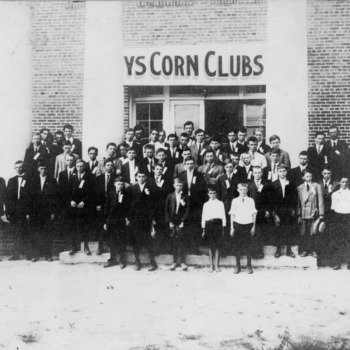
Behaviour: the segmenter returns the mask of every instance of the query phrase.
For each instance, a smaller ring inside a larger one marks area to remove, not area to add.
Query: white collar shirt
[[[339,189],[339,190],[333,193],[332,196],[332,202],[331,209],[333,209],[336,213],[343,214],[350,214],[350,190],[348,189],[342,190],[344,189]]]

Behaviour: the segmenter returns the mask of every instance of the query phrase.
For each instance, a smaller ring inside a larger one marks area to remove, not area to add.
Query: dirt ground
[[[52,263],[41,261],[34,264],[27,261],[11,262],[3,260],[0,264],[0,309],[0,349],[75,349],[125,350],[190,349],[274,349],[282,345],[286,337],[294,341],[307,337],[312,340],[323,340],[336,343],[340,338],[343,342],[350,338],[350,271],[343,269],[339,271],[328,269],[314,270],[286,269],[256,269],[253,275],[248,275],[245,271],[235,276],[230,268],[223,269],[221,273],[209,274],[205,268],[192,268],[186,272],[178,271],[172,272],[163,267],[155,272],[148,272],[146,268],[137,273],[130,265],[123,271],[118,266],[104,270],[101,265],[63,265],[56,261]]]

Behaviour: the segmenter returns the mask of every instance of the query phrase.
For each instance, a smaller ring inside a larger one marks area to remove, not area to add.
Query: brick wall
[[[42,126],[46,126],[53,131],[60,129],[66,123],[72,124],[76,129],[75,134],[81,139],[82,127],[83,101],[84,44],[85,4],[75,4],[69,1],[32,1],[31,5],[32,73],[32,109],[33,131],[38,131]]]
[[[349,39],[350,35],[350,2],[346,0],[308,0],[308,65],[309,87],[309,128],[310,142],[313,142],[315,130],[326,130],[329,125],[334,123],[340,126],[342,137],[350,142],[350,120],[349,116],[350,102],[350,90],[349,67],[350,57],[349,53],[350,45]]]
[[[255,42],[266,42],[267,30],[267,5],[266,0],[256,1],[244,0],[234,4],[220,5],[211,0],[194,0],[190,6],[170,6],[160,7],[138,6],[139,1],[123,1],[123,34],[124,46],[168,45],[173,44],[190,45],[212,43]]]

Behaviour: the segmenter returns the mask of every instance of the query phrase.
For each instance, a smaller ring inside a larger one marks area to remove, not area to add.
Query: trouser
[[[206,238],[209,248],[213,253],[217,249],[219,249],[222,241],[222,234],[223,228],[221,219],[214,219],[205,222],[205,234]]]
[[[119,259],[120,263],[125,263],[126,261],[126,238],[125,227],[118,226],[116,225],[111,225],[113,226],[108,229],[108,238],[110,249],[110,259],[112,260],[116,260],[117,251],[120,255]]]
[[[234,221],[234,251],[236,258],[237,265],[240,266],[240,261],[241,255],[246,254],[247,258],[247,264],[249,268],[251,265],[252,246],[251,231],[253,225],[252,223],[248,224],[240,224]]]
[[[154,244],[153,239],[151,236],[151,227],[147,228],[137,225],[133,225],[132,230],[133,228],[133,246],[135,258],[135,262],[136,264],[140,264],[140,252],[142,247],[145,247],[149,255],[151,265],[155,266],[157,265],[154,256]]]
[[[293,216],[288,213],[279,213],[280,222],[278,227],[275,222],[275,243],[278,249],[281,249],[282,245],[288,246],[287,247],[287,248],[291,247],[295,233],[295,222]]]
[[[185,263],[186,253],[187,239],[188,241],[187,233],[185,228],[181,228],[177,225],[176,224],[174,228],[170,230],[170,234],[171,250],[173,257],[173,263],[177,263],[178,262],[178,258],[180,258],[180,263]]]
[[[30,243],[29,230],[30,224],[28,220],[23,216],[23,217],[16,218],[10,221],[13,223],[13,255],[18,257],[21,253],[27,256],[30,256]]]
[[[344,214],[334,213],[334,221],[332,229],[331,228],[332,234],[330,248],[330,252],[332,260],[334,264],[341,264],[343,257],[349,265],[350,261],[350,221],[350,214]]]
[[[71,236],[71,245],[73,250],[75,250],[79,251],[80,249],[80,244],[83,240],[84,244],[84,249],[89,246],[88,245],[87,220],[87,217],[81,213],[76,212],[76,213],[71,216],[71,227],[72,231]]]
[[[309,253],[315,252],[319,250],[318,247],[318,234],[312,235],[312,227],[315,221],[314,219],[303,219],[302,221],[300,241],[300,250]]]
[[[30,242],[31,252],[31,257],[39,258],[41,253],[44,257],[48,258],[52,258],[52,251],[53,231],[53,227],[52,223],[49,218],[45,219],[44,218],[40,220],[33,223],[30,230],[31,232],[30,236],[31,236]]]

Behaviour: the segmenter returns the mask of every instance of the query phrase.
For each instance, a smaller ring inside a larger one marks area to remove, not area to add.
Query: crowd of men
[[[235,253],[237,260],[236,273],[240,272],[240,254],[246,254],[248,258],[248,272],[252,273],[251,258],[264,258],[263,247],[267,236],[273,236],[276,247],[275,258],[282,256],[282,247],[286,245],[286,256],[296,258],[291,246],[297,242],[301,257],[310,255],[339,270],[344,251],[350,269],[349,243],[350,203],[349,177],[350,173],[350,153],[347,143],[339,138],[338,126],[329,126],[327,141],[325,132],[316,132],[314,145],[300,152],[298,165],[292,168],[288,152],[280,148],[280,136],[274,135],[269,138],[270,145],[265,144],[263,129],[257,128],[249,138],[244,127],[229,131],[224,135],[208,138],[204,130],[198,129],[190,121],[185,123],[183,133],[166,135],[165,131],[153,129],[146,140],[143,128],[138,125],[125,131],[123,143],[108,142],[105,157],[100,158],[97,147],[89,147],[86,157],[82,153],[82,143],[73,134],[73,126],[67,125],[53,135],[45,128],[33,135],[31,144],[25,152],[24,160],[15,162],[16,176],[10,178],[7,185],[0,179],[0,210],[15,227],[13,255],[10,260],[18,260],[21,252],[34,262],[42,255],[52,262],[52,224],[60,221],[61,231],[67,234],[71,245],[71,256],[80,250],[80,241],[84,242],[84,252],[90,256],[88,232],[96,228],[99,244],[97,254],[102,254],[107,241],[112,254],[105,267],[116,265],[117,250],[122,269],[126,266],[125,253],[126,243],[134,247],[136,271],[140,269],[140,250],[143,246],[149,251],[151,270],[157,269],[155,241],[161,242],[157,250],[168,249],[173,255],[172,271],[179,265],[186,271],[186,253],[191,250],[197,252],[200,245],[208,245],[211,270],[219,270],[219,256]],[[319,223],[326,222],[326,231],[320,232]]]

